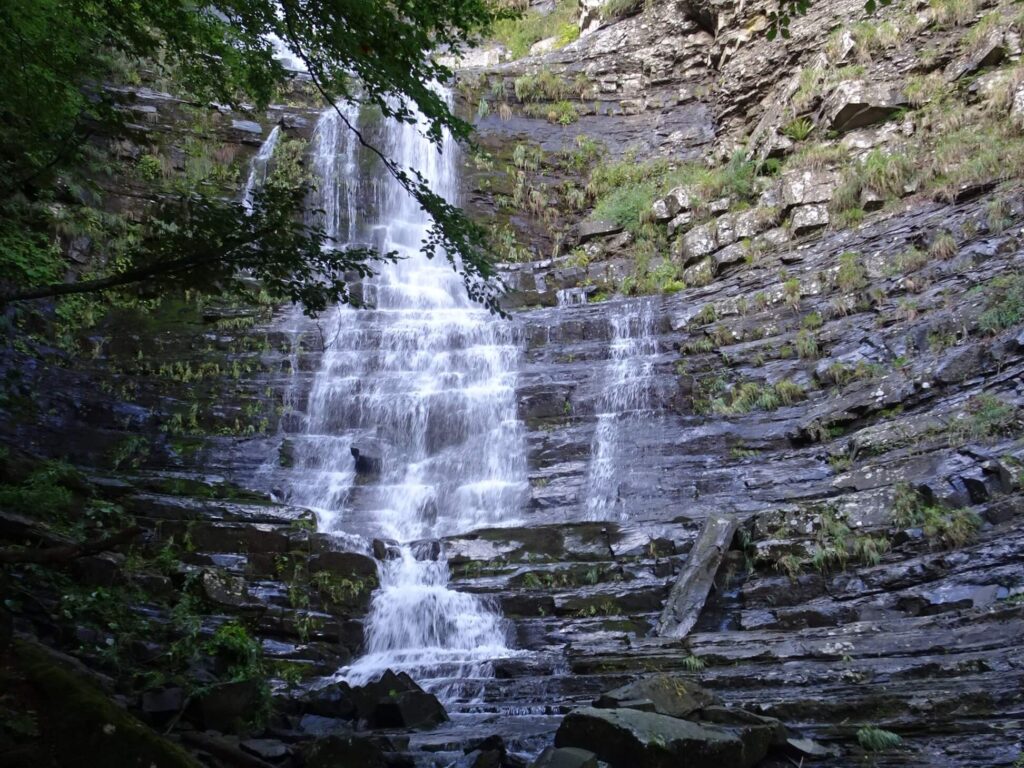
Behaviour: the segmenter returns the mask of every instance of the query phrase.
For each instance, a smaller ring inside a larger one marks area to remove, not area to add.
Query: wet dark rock
[[[748,768],[764,757],[765,751],[757,751],[758,744],[746,745],[737,735],[728,729],[700,724],[663,715],[630,709],[605,709],[585,708],[568,714],[556,733],[555,742],[556,747],[572,746],[593,750],[599,759],[609,763],[614,768],[674,768],[681,764],[698,768],[720,768],[725,765]]]
[[[357,713],[356,707],[352,698],[350,686],[343,681],[329,684],[323,687],[307,692],[299,701],[305,713],[327,717],[350,719],[354,718]]]
[[[718,702],[718,698],[710,692],[703,688],[690,677],[658,674],[643,678],[603,694],[595,701],[594,706],[600,708],[623,708],[638,709],[678,718],[685,718],[695,711],[703,709]]]
[[[702,709],[695,719],[702,723],[710,723],[727,727],[739,736],[744,743],[746,754],[764,754],[772,747],[780,747],[786,744],[787,734],[785,726],[777,719],[754,714],[741,709],[721,706],[710,706]]]
[[[418,728],[431,727],[448,720],[447,713],[435,696],[424,691],[405,672],[395,673],[388,669],[377,681],[351,689],[350,694],[361,719],[365,719],[371,728]]]
[[[390,560],[401,556],[400,549],[397,542],[393,540],[374,539],[372,543],[373,556],[379,560]]]
[[[529,768],[598,768],[597,756],[589,750],[572,747],[546,747]]]
[[[367,478],[379,476],[383,467],[383,459],[381,454],[368,447],[358,447],[354,445],[349,449],[355,461],[355,470],[358,475]]]
[[[725,554],[730,545],[738,527],[737,518],[727,515],[712,515],[707,518],[700,534],[689,553],[678,578],[672,588],[659,620],[657,631],[660,636],[680,639],[685,637],[696,623],[703,608]]]
[[[173,686],[144,692],[141,701],[141,708],[150,720],[158,723],[167,721],[182,711],[186,701],[185,691],[179,687]]]
[[[216,684],[189,704],[186,715],[201,728],[226,733],[234,732],[242,727],[258,708],[262,695],[259,681],[251,680]]]
[[[105,587],[113,586],[124,582],[124,556],[116,553],[105,553],[97,555],[79,558],[75,559],[72,564],[72,571],[75,577],[80,583]]]
[[[275,763],[285,760],[289,754],[289,750],[287,745],[281,741],[274,739],[248,739],[240,741],[239,746],[241,750],[268,762]]]
[[[357,552],[325,551],[310,558],[309,567],[311,572],[326,571],[338,577],[352,579],[377,579],[377,566],[373,558]]]
[[[324,716],[313,714],[306,714],[301,717],[298,724],[299,729],[304,733],[317,737],[349,734],[352,730],[352,724],[348,720],[337,717]]]
[[[379,700],[369,719],[370,726],[377,728],[428,728],[447,721],[448,717],[443,707],[434,695],[423,691],[403,691]]]

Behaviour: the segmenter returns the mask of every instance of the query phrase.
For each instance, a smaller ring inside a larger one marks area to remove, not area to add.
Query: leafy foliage
[[[310,313],[348,297],[341,274],[349,269],[368,275],[370,263],[388,255],[370,252],[324,253],[321,232],[306,232],[295,223],[302,197],[297,190],[268,189],[254,215],[193,190],[183,190],[123,236],[93,238],[105,271],[69,289],[60,288],[64,267],[54,237],[54,199],[74,209],[100,210],[103,203],[89,186],[101,158],[91,137],[137,140],[123,90],[99,87],[101,83],[134,81],[143,67],[169,79],[193,101],[218,103],[239,109],[248,104],[265,107],[291,79],[275,51],[275,37],[300,59],[328,103],[354,99],[377,108],[386,118],[409,122],[422,113],[428,138],[439,144],[446,132],[464,141],[472,127],[454,115],[435,83],[448,81],[453,73],[430,54],[441,47],[456,55],[495,23],[512,15],[486,0],[406,2],[317,3],[306,0],[230,0],[199,9],[185,0],[122,3],[115,0],[42,0],[31,3],[8,3],[0,11],[0,75],[5,85],[0,95],[0,263],[5,267],[0,290],[6,301],[107,289],[144,281],[155,291],[186,284],[217,292],[239,285],[233,274],[244,268],[268,283],[275,295],[303,302]],[[486,233],[431,189],[417,171],[402,167],[359,137],[434,220],[423,249],[431,256],[447,257],[464,275],[470,294],[495,309],[497,292]],[[158,156],[145,154],[133,170],[143,180],[157,181],[164,171]]]

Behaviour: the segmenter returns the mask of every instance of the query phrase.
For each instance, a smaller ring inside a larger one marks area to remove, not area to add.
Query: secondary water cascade
[[[243,206],[247,212],[251,213],[253,208],[253,200],[256,192],[265,180],[271,160],[279,138],[281,130],[279,125],[276,125],[261,146],[258,152],[251,162],[246,182],[243,191],[241,200]]]
[[[645,301],[621,314],[615,313],[610,318],[611,342],[603,389],[598,402],[599,411],[590,450],[591,457],[586,485],[585,517],[589,520],[625,519],[626,513],[618,503],[619,469],[625,463],[620,455],[619,431],[623,420],[632,418],[650,406],[650,378],[658,351],[655,330],[655,311],[650,301]]]
[[[355,684],[376,678],[386,669],[406,670],[423,686],[449,701],[474,696],[473,681],[489,675],[488,661],[516,653],[509,648],[506,621],[485,599],[449,588],[449,569],[439,537],[483,527],[516,524],[528,488],[522,427],[517,418],[514,390],[519,350],[511,324],[495,318],[468,299],[461,278],[442,257],[429,261],[420,250],[431,221],[404,188],[365,156],[334,110],[327,110],[315,128],[312,167],[320,183],[310,207],[321,212],[330,244],[371,243],[385,251],[397,251],[402,258],[362,286],[370,311],[338,307],[320,320],[325,349],[305,407],[304,428],[295,439],[295,463],[290,475],[289,500],[317,511],[321,531],[390,541],[366,627],[366,654],[339,674]],[[377,143],[402,166],[418,168],[436,192],[455,202],[458,196],[457,143],[447,138],[440,150],[424,137],[425,121],[413,124],[376,120]],[[354,125],[360,118],[359,109],[349,106],[343,112]]]

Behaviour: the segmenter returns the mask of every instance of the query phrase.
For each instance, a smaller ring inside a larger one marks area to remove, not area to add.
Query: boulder
[[[813,204],[798,207],[794,210],[791,220],[791,228],[794,235],[800,235],[808,233],[828,225],[830,221],[827,205]]]
[[[595,754],[589,750],[571,747],[556,748],[552,747],[546,747],[529,768],[598,768],[597,758]]]
[[[897,86],[887,83],[869,83],[863,80],[852,80],[840,82],[826,99],[816,122],[836,131],[846,131],[874,124],[889,118],[892,113],[908,104],[906,97]]]
[[[533,44],[530,48],[530,55],[542,55],[556,50],[559,46],[559,38],[556,36],[545,38]]]
[[[830,170],[802,170],[784,174],[782,180],[782,202],[786,208],[815,203],[822,203],[830,201],[839,182],[837,173],[831,171]]]
[[[365,720],[371,728],[386,728],[397,727],[412,728],[431,727],[448,720],[447,713],[435,696],[424,691],[404,672],[396,673],[388,669],[377,681],[351,689],[351,697],[360,718]]]
[[[697,715],[700,722],[726,726],[744,742],[745,751],[749,754],[766,753],[770,747],[781,747],[786,744],[787,736],[786,729],[782,722],[774,718],[759,715],[740,709],[721,706],[710,706],[701,710]]]
[[[309,563],[310,572],[327,571],[336,576],[344,578],[375,581],[377,577],[377,565],[373,558],[357,552],[331,551],[325,551],[310,558]]]
[[[354,445],[349,449],[355,461],[355,473],[361,477],[370,478],[379,476],[382,470],[383,462],[381,454],[366,447],[359,447]]]
[[[595,221],[583,221],[576,225],[576,236],[578,244],[583,244],[596,238],[600,238],[617,234],[623,231],[623,227],[613,222],[600,220]]]
[[[371,728],[430,728],[449,719],[442,705],[434,695],[421,690],[402,692],[379,701],[369,721]]]
[[[180,687],[173,686],[147,691],[142,695],[141,708],[150,722],[162,723],[177,715],[183,708],[186,700],[185,691]]]
[[[298,725],[299,730],[304,733],[316,737],[321,737],[333,735],[346,735],[352,732],[352,726],[349,721],[338,718],[309,714],[301,716]]]
[[[273,763],[281,762],[288,756],[289,752],[287,745],[276,739],[248,739],[240,741],[239,746],[242,751],[252,755],[262,760]]]
[[[748,768],[764,757],[764,752],[750,751],[736,734],[724,728],[700,724],[655,713],[623,708],[613,709],[584,708],[566,715],[556,734],[555,747],[579,747],[592,750],[600,760],[607,762],[613,768],[677,768],[684,765],[688,768]]]
[[[219,731],[223,733],[233,732],[242,727],[245,723],[259,708],[262,702],[262,690],[258,680],[242,680],[240,681],[218,684],[213,686],[189,705],[187,712],[189,719],[203,729]]]
[[[717,697],[687,677],[665,674],[657,674],[625,685],[603,694],[596,700],[594,706],[600,708],[622,708],[639,709],[673,717],[684,718],[694,712],[717,703]]]
[[[1005,58],[1007,53],[1002,29],[994,29],[973,45],[963,54],[955,58],[945,69],[943,75],[948,82],[953,82],[986,67],[998,65]]]
[[[675,187],[666,196],[655,201],[652,206],[652,213],[654,220],[660,223],[668,221],[679,214],[691,211],[694,206],[694,198],[690,191],[683,187]]]
[[[351,719],[357,715],[356,706],[348,683],[340,681],[315,690],[311,690],[299,699],[303,711],[309,714],[328,717]]]
[[[691,211],[686,211],[680,213],[672,218],[668,223],[667,228],[667,232],[670,237],[689,226],[693,219],[693,215]]]
[[[688,265],[698,261],[718,249],[717,232],[717,222],[711,222],[691,229],[683,236],[681,244],[681,252],[683,264]]]

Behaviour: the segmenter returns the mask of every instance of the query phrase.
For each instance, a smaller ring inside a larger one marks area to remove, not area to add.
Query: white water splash
[[[480,527],[515,524],[528,489],[522,427],[517,418],[514,391],[519,349],[509,325],[470,301],[460,277],[445,259],[428,260],[420,251],[431,221],[412,197],[380,168],[375,179],[359,179],[360,161],[353,138],[332,110],[316,126],[312,165],[321,182],[310,206],[323,211],[323,225],[332,243],[371,242],[384,251],[396,251],[403,257],[364,285],[365,298],[374,310],[334,309],[321,323],[326,347],[307,402],[305,434],[294,436],[296,462],[288,498],[317,512],[321,530],[352,532],[399,541],[400,556],[383,563],[366,628],[367,653],[339,674],[357,684],[375,678],[386,669],[404,670],[443,698],[472,695],[473,679],[489,675],[488,660],[510,655],[506,622],[485,599],[448,588],[449,570],[441,547],[414,543]],[[457,200],[457,145],[448,139],[440,152],[424,138],[425,120],[416,125],[387,122],[378,140],[383,151],[403,166],[418,168],[435,192]],[[357,475],[353,447],[379,461],[379,472],[370,477]],[[345,112],[351,123],[359,118],[355,111]]]

